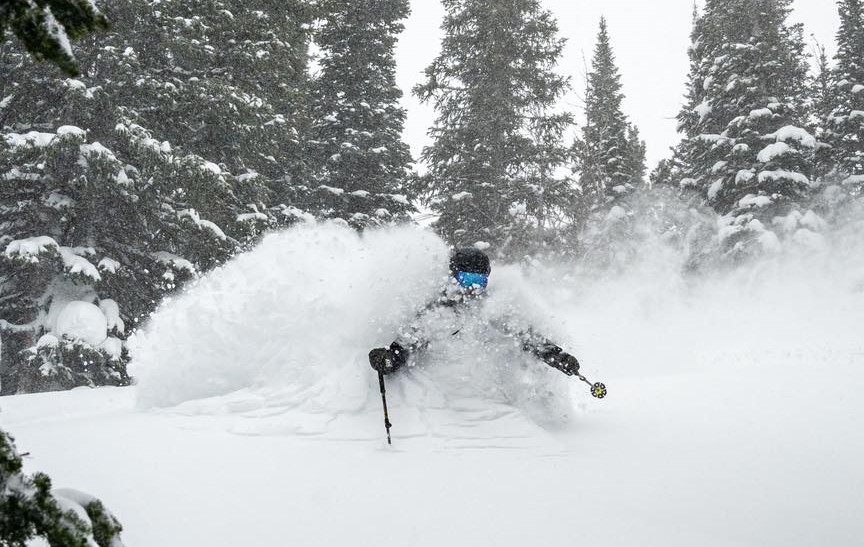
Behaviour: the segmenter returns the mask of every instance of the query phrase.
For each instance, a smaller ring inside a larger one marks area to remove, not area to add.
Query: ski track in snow
[[[219,270],[163,309],[136,342],[136,386],[0,398],[0,426],[14,434],[29,471],[48,471],[57,486],[79,488],[101,497],[124,524],[127,546],[333,546],[390,544],[415,546],[640,545],[727,547],[854,546],[864,537],[864,472],[864,406],[858,392],[864,383],[864,298],[860,246],[806,260],[791,256],[695,284],[679,276],[676,262],[660,254],[625,273],[604,275],[563,266],[495,268],[491,306],[517,306],[528,321],[578,355],[588,378],[606,381],[611,393],[603,402],[590,399],[583,383],[573,382],[564,402],[573,407],[571,421],[543,425],[500,397],[484,375],[474,395],[457,387],[465,368],[433,363],[387,379],[394,445],[386,446],[377,380],[364,361],[368,348],[390,342],[396,329],[437,286],[446,252],[434,236],[411,230],[382,231],[360,238],[334,225],[274,235],[254,252]],[[528,374],[529,385],[542,385],[544,368]],[[289,258],[306,257],[301,265],[286,266]],[[322,346],[334,359],[320,359]]]

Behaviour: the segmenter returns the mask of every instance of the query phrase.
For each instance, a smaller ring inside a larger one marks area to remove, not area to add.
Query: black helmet
[[[487,255],[478,249],[470,247],[457,249],[452,254],[450,260],[450,269],[451,275],[455,275],[457,272],[478,273],[489,275],[491,271],[490,261]]]

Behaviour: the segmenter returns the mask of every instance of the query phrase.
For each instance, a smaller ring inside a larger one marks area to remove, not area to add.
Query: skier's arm
[[[548,365],[570,376],[576,376],[579,372],[579,362],[574,356],[566,352],[560,347],[545,338],[539,343],[535,343],[529,335],[523,343],[523,349],[530,352]]]
[[[401,330],[397,339],[386,348],[377,348],[370,351],[369,356],[370,365],[374,370],[379,371],[386,375],[397,371],[406,364],[410,355],[425,348],[428,344],[420,328],[420,316],[409,326]]]
[[[601,399],[605,398],[607,394],[607,387],[602,383],[598,382],[593,384],[580,373],[580,366],[578,360],[548,339],[536,333],[531,328],[520,330],[511,328],[506,322],[493,322],[501,331],[514,337],[521,345],[523,350],[529,352],[550,366],[569,376],[575,376],[590,386],[592,396]]]
[[[579,369],[579,364],[577,359],[572,355],[566,352],[559,346],[543,336],[538,334],[531,329],[517,330],[511,329],[507,323],[495,323],[498,328],[517,339],[523,350],[530,353],[548,365],[570,376],[578,375]]]

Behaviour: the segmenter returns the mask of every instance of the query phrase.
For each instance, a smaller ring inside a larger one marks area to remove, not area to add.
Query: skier
[[[445,289],[442,297],[425,309],[414,324],[403,330],[394,342],[387,348],[377,348],[370,351],[369,358],[371,367],[382,375],[391,374],[407,364],[411,356],[423,351],[429,344],[422,327],[424,316],[444,308],[449,308],[458,313],[479,302],[485,295],[491,268],[488,256],[476,248],[457,249],[451,256],[450,263],[451,281]],[[504,321],[493,321],[492,326],[517,340],[523,350],[532,354],[545,363],[569,376],[576,376],[590,384],[579,372],[579,363],[574,356],[566,352],[559,346],[530,330],[514,330]],[[592,387],[592,394],[600,399],[605,395],[605,386],[595,383]],[[457,335],[459,331],[451,334]]]

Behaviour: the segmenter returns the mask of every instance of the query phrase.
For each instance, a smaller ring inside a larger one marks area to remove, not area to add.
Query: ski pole
[[[385,388],[384,375],[382,371],[378,371],[379,384],[382,400],[384,415],[384,421],[387,437],[388,445],[392,445],[390,432],[391,424],[389,420],[388,410],[386,398],[386,392]]]
[[[601,399],[605,398],[608,392],[605,384],[599,382],[593,383],[580,373],[577,371],[575,374],[579,379],[587,384],[591,387],[590,391],[592,396],[596,398]]]
[[[551,366],[560,370],[569,376],[574,376],[589,386],[591,395],[596,398],[601,399],[605,398],[608,394],[608,390],[604,383],[599,382],[593,383],[584,376],[580,371],[580,364],[574,356],[566,355],[573,362],[563,362],[556,360],[551,363]],[[557,358],[559,354],[553,354],[553,358]]]

